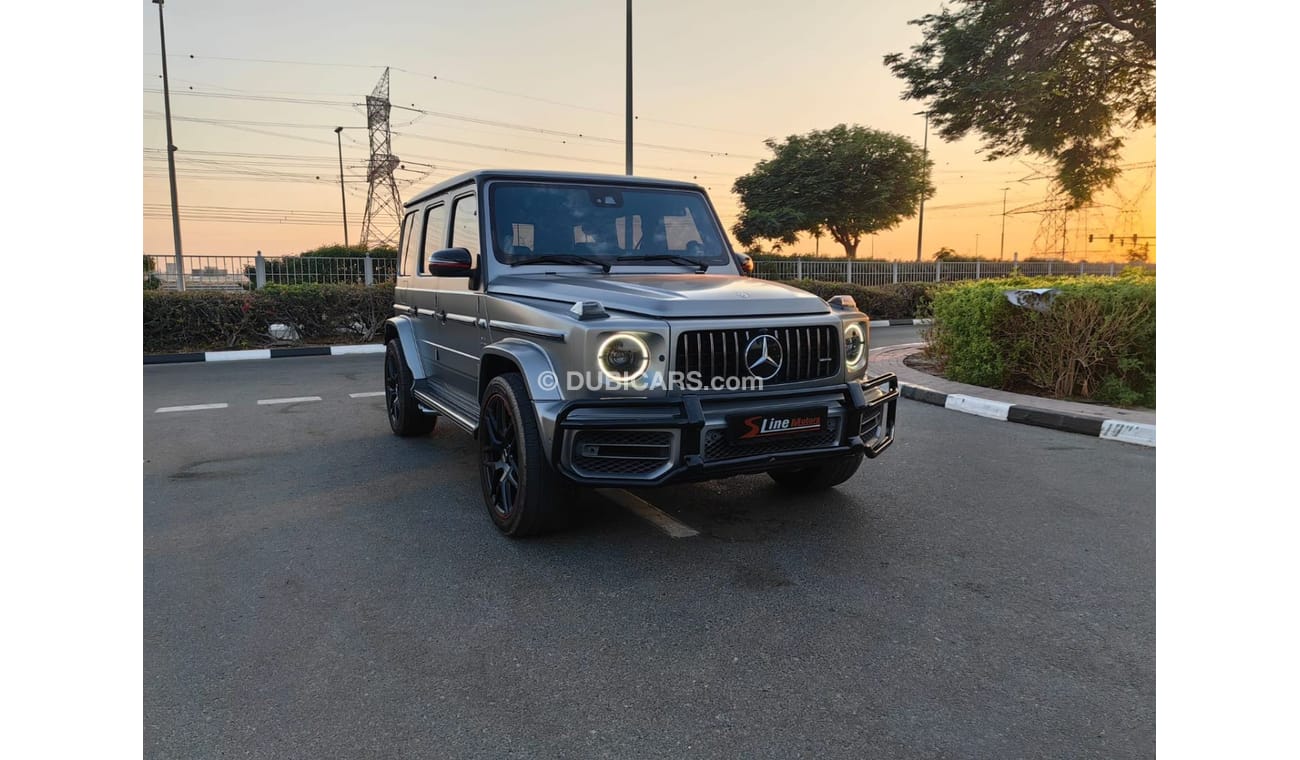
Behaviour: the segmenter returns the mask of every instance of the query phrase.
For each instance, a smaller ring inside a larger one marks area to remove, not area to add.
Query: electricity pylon
[[[378,83],[370,95],[366,97],[370,151],[367,173],[368,190],[360,243],[367,249],[382,245],[394,247],[398,244],[402,214],[402,206],[393,171],[400,165],[398,158],[391,153],[390,103],[389,96],[389,69],[386,68]]]

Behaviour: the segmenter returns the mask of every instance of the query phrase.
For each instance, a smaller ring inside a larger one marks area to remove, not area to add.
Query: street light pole
[[[339,162],[340,186],[342,203],[343,223],[344,230],[345,248],[350,248],[346,210],[346,198],[344,182],[344,173],[341,149],[341,133],[344,127],[340,126],[335,128],[336,135],[338,140]]]
[[[922,189],[918,218],[918,236],[916,256],[916,262],[922,262],[922,250],[924,207],[925,193]],[[925,123],[923,143],[923,173],[925,170],[925,162],[928,158],[928,119],[929,111],[915,113],[914,115],[924,115],[925,119]]]
[[[174,153],[176,149],[173,142],[169,95],[169,85],[163,14],[163,0],[152,0],[159,8],[160,42],[161,50],[168,165],[172,218],[173,224],[175,265],[178,290],[185,290],[183,267],[183,257],[178,205],[177,181],[176,177]]]
[[[632,63],[633,59],[632,22],[632,0],[627,0],[626,9],[626,132],[625,140],[626,146],[626,174],[630,177],[633,173],[633,90]]]
[[[1002,261],[1005,247],[1005,232],[1006,206],[1007,192],[1010,188],[1002,188],[1004,195],[1001,231],[1001,239],[999,255],[999,261]]]
[[[976,233],[975,238],[975,258],[978,258],[978,251],[979,237],[980,237],[979,233]]]

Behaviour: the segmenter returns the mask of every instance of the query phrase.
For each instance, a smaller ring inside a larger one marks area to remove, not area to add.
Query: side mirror
[[[448,277],[469,277],[473,271],[473,263],[471,253],[466,248],[449,248],[439,250],[431,253],[427,261],[427,271],[429,275]]]
[[[733,254],[737,266],[743,276],[752,276],[755,270],[754,260],[749,255],[742,253]]]

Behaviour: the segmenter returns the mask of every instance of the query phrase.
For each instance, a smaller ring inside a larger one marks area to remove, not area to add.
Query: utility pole
[[[1002,188],[1004,193],[1002,219],[1001,238],[999,253],[999,261],[1002,261],[1005,247],[1005,230],[1006,212],[1007,192],[1010,188]]]
[[[626,132],[625,140],[626,146],[626,174],[630,177],[633,173],[633,77],[632,73],[633,49],[632,26],[632,0],[627,0],[626,9]]]
[[[976,233],[975,238],[975,257],[978,258],[978,253],[979,237],[980,237],[979,233]]]
[[[168,164],[172,218],[173,224],[175,265],[178,290],[185,290],[183,267],[183,258],[180,223],[178,208],[178,200],[174,153],[176,149],[173,143],[169,96],[169,85],[163,14],[163,0],[153,0],[159,7],[160,41],[161,49]]]
[[[922,248],[923,226],[925,193],[922,191],[919,209],[918,220],[918,236],[916,256],[916,260],[918,263],[922,261]],[[925,119],[925,123],[923,143],[923,179],[924,181],[925,163],[928,157],[928,111],[914,113],[914,115],[924,115]]]
[[[350,248],[346,210],[346,196],[344,182],[344,173],[341,149],[341,133],[344,127],[340,126],[335,128],[335,132],[338,140],[339,162],[340,185],[341,193],[345,248]]]

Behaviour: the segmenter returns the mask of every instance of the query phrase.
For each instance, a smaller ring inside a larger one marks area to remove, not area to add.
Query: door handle
[[[441,309],[436,312],[437,318],[441,324],[445,324],[447,321],[447,312],[445,309]]]

